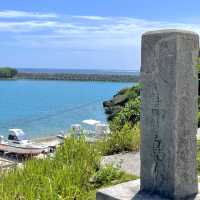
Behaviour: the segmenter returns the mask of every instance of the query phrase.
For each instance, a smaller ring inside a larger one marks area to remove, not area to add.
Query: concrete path
[[[108,156],[104,156],[101,162],[102,166],[109,165],[107,164],[112,164],[112,165],[121,169],[121,170],[133,175],[140,176],[140,153],[138,152],[136,153],[130,152],[126,153],[122,153]]]
[[[102,166],[104,166],[108,164],[112,164],[113,166],[118,167],[123,171],[127,172],[127,173],[135,175],[140,176],[140,153],[138,152],[136,153],[130,152],[126,153],[122,153],[108,156],[104,156],[101,162]],[[200,140],[200,128],[198,128],[197,131],[197,140]],[[200,177],[199,178],[200,180]]]

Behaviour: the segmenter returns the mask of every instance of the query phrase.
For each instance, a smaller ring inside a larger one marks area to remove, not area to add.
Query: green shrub
[[[121,130],[112,131],[112,132],[103,139],[97,143],[97,145],[104,156],[105,155],[110,155],[115,153],[119,153],[125,151],[137,151],[139,150],[140,142],[140,127],[138,123],[134,126],[130,126],[130,124],[126,123]]]
[[[199,175],[200,173],[200,140],[197,140],[197,169]]]
[[[140,110],[141,102],[140,97],[136,97],[134,100],[130,100],[125,106],[115,117],[110,123],[110,127],[112,131],[119,131],[128,123],[132,128],[138,121],[139,123],[140,117]]]
[[[125,103],[124,107],[121,109],[109,123],[111,131],[112,132],[101,141],[99,142],[98,146],[100,147],[101,151],[104,155],[108,155],[125,151],[137,151],[139,150],[140,142],[140,130],[139,126],[140,116],[140,110],[141,104],[140,93],[141,85],[139,85],[128,89],[122,90],[117,94],[120,95],[126,96],[126,99],[129,99],[129,101]]]
[[[123,119],[124,121],[124,117],[131,122],[131,121],[134,123],[139,121],[138,115],[140,114],[140,102],[138,102],[138,100],[140,101],[140,94],[141,84],[136,84],[138,85],[135,85],[130,88],[126,88],[121,90],[115,95],[114,95],[112,99],[108,101],[104,101],[103,104],[108,121],[110,122],[117,117],[118,117],[119,126],[121,123]],[[122,117],[122,120],[120,120],[120,117]],[[123,116],[123,112],[125,115],[126,116]],[[128,110],[128,114],[127,112]]]
[[[197,115],[198,121],[198,127],[200,127],[200,113],[199,111]]]
[[[94,187],[94,190],[90,190],[92,191],[86,194],[88,195],[84,198],[88,200],[92,200],[96,199],[96,190],[95,188],[99,188],[107,186],[114,185],[124,182],[125,182],[139,178],[133,175],[126,174],[126,173],[121,171],[117,168],[116,168],[111,165],[109,165],[102,168],[98,171],[96,173],[93,177],[91,181],[91,182]]]
[[[137,177],[132,175],[128,175],[125,173],[121,171],[117,168],[112,166],[113,165],[108,165],[106,166],[100,170],[96,172],[95,176],[93,177],[93,181],[96,187],[99,187],[107,185],[115,184],[123,182],[125,182],[132,179],[136,179]]]
[[[18,73],[16,69],[8,67],[3,67],[5,68],[0,68],[0,78],[12,78],[13,77]]]

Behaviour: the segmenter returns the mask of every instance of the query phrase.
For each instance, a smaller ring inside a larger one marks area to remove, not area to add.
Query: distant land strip
[[[139,76],[135,75],[121,75],[103,74],[80,74],[62,73],[35,73],[25,72],[20,72],[13,78],[18,79],[23,79],[42,80],[57,80],[76,81],[96,81],[115,82],[138,82],[139,80]]]

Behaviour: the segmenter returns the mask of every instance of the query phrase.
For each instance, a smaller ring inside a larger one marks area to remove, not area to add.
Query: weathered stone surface
[[[115,186],[103,189],[101,189],[97,192],[96,197],[97,200],[169,200],[168,198],[162,197],[155,194],[151,194],[143,192],[140,192],[140,180],[136,180],[134,181],[130,181],[125,183],[119,184]],[[197,197],[191,198],[186,199],[188,200],[200,200],[200,196],[199,194],[195,196]]]
[[[115,167],[119,168],[120,170],[125,172],[129,174],[135,175],[139,177],[140,175],[140,153],[138,152],[125,152],[121,153],[113,155],[103,156],[102,160],[101,161],[101,167],[104,167],[108,165],[112,165]]]
[[[141,82],[143,86],[141,93],[142,104],[141,111],[141,127],[142,131],[141,142],[141,191],[159,194],[164,197],[168,197],[174,199],[182,199],[196,194],[198,190],[196,164],[196,136],[197,122],[196,118],[197,114],[197,100],[198,86],[196,64],[199,45],[199,40],[198,35],[192,32],[175,30],[160,31],[148,32],[142,36],[142,55]]]

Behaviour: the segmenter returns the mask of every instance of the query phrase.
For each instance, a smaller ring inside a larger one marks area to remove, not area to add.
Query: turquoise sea
[[[111,98],[118,91],[123,88],[133,85],[133,83],[123,83],[101,82],[58,81],[23,80],[5,81],[0,81],[0,89],[1,93],[0,98],[0,135],[8,135],[8,128],[22,128],[30,137],[39,137],[49,135],[55,135],[60,131],[69,129],[71,124],[80,123],[82,120],[91,118],[102,121],[106,121],[106,117],[103,110],[102,102]]]

